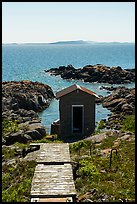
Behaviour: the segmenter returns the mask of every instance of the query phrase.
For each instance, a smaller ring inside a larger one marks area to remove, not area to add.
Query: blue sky
[[[68,40],[88,40],[102,42],[109,42],[113,41],[124,42],[135,42],[135,2],[2,2],[2,43],[17,43],[48,42],[52,42]]]

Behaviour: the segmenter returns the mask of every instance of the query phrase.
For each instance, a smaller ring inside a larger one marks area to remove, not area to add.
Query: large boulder
[[[38,131],[41,136],[42,137],[46,135],[46,130],[45,126],[44,126],[39,123],[33,123],[35,124],[30,124],[28,127],[29,132],[30,131],[34,130]],[[27,132],[26,133],[27,135]]]
[[[130,89],[123,87],[119,87],[115,88],[112,92],[113,93],[103,98],[102,99],[103,106],[110,109],[112,112],[116,112],[120,113],[125,111],[126,110],[130,110],[130,111],[132,110],[133,111],[135,107],[135,88]]]
[[[136,114],[135,113],[135,88],[127,89],[129,88],[122,87],[118,87],[113,89],[113,87],[111,87],[112,93],[109,95],[105,97],[101,97],[101,100],[96,102],[100,103],[98,102],[102,103],[103,107],[108,108],[110,111],[111,109],[111,114],[109,116],[107,121],[106,122],[106,127],[109,128],[120,129],[122,126],[122,122],[126,115]]]
[[[38,131],[34,129],[35,130],[30,130],[26,131],[26,134],[30,136],[33,140],[38,140],[42,138],[42,136]]]
[[[74,73],[70,70],[68,71],[66,71],[61,73],[61,77],[64,79],[69,79],[74,77],[75,73]]]
[[[6,141],[6,145],[10,145],[16,142],[25,143],[28,141],[24,136],[23,138],[24,131],[23,130],[19,130],[19,131],[15,133],[11,133],[10,135],[5,137]]]
[[[127,113],[131,112],[131,114],[133,110],[133,106],[127,103],[126,103],[122,105],[121,109],[123,112],[127,112]]]
[[[25,143],[32,140],[38,140],[42,138],[46,135],[46,130],[45,126],[41,125],[42,124],[37,121],[28,121],[24,123],[21,123],[18,125],[19,129],[20,130],[14,133],[7,133],[5,137],[5,139],[3,139],[3,143],[4,145],[6,140],[6,145],[10,145],[15,143],[16,142]]]
[[[16,111],[20,109],[39,111],[49,106],[49,102],[54,96],[52,89],[47,85],[37,82],[26,81],[14,82],[16,81],[12,81],[10,82],[3,82],[2,85],[2,95],[3,105],[2,107],[3,111],[7,109],[14,110]]]
[[[110,101],[106,101],[106,99],[104,103],[103,101],[103,106],[109,109],[113,109],[111,108],[116,107],[119,103],[123,103],[122,104],[126,101],[122,98],[117,98],[119,99],[114,99]]]

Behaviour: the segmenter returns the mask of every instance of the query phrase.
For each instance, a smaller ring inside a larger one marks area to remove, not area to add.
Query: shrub
[[[134,132],[135,130],[135,115],[128,115],[128,117],[127,115],[123,121],[122,130],[125,131],[129,131]]]
[[[5,119],[2,121],[2,132],[4,137],[5,135],[5,133],[9,132],[10,133],[14,133],[18,131],[19,129],[17,122],[17,120],[11,121],[13,120],[9,120]]]
[[[101,120],[98,124],[98,129],[102,129],[105,128],[105,124],[104,120]]]
[[[73,152],[77,152],[81,150],[82,149],[86,149],[87,150],[88,148],[88,151],[91,145],[94,146],[93,142],[90,140],[82,140],[82,141],[74,143],[75,144],[70,144],[70,147],[69,145],[71,153],[73,150]]]
[[[79,172],[82,177],[87,177],[85,176],[93,177],[94,175],[94,178],[99,175],[99,173],[95,165],[94,166],[92,162],[91,164],[91,160],[90,162],[87,160],[84,159],[79,162],[81,166]]]
[[[6,147],[3,147],[2,150],[3,159],[7,159],[12,158],[15,156],[15,149],[10,148]]]
[[[96,122],[96,126],[95,130],[93,134],[96,135],[94,134],[99,134],[101,131],[102,130],[105,128],[105,121],[103,119],[98,122]]]

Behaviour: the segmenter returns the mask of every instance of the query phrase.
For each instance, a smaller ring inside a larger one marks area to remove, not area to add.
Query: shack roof
[[[62,90],[56,93],[56,98],[58,99],[65,95],[66,95],[76,90],[79,90],[91,95],[92,95],[97,98],[99,98],[99,96],[94,92],[90,91],[90,90],[76,84],[73,85]]]

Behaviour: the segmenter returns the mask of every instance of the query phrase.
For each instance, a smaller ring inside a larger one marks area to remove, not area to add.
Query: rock
[[[71,71],[66,71],[63,73],[61,73],[61,77],[64,79],[76,78],[75,77],[75,73],[74,73]]]
[[[14,103],[12,104],[11,105],[11,110],[12,108],[15,112],[16,111],[20,108],[19,107],[18,103]]]
[[[48,100],[54,98],[54,95],[52,90],[49,86],[38,82],[25,81],[15,82],[17,81],[12,81],[10,82],[4,82],[2,83],[3,107],[3,111],[7,109],[14,110],[14,111],[20,109],[30,110],[39,111],[43,109],[49,105]]]
[[[98,104],[102,103],[104,99],[105,98],[101,95],[97,95],[99,96],[99,98],[95,98],[95,102]]]
[[[90,137],[85,138],[84,140],[92,140],[93,143],[99,143],[103,141],[101,140],[103,140],[107,137],[106,133],[99,133],[101,134],[97,134]]]
[[[113,91],[117,89],[117,88],[112,86],[110,87],[106,86],[102,86],[101,85],[100,90],[105,89],[109,91]]]
[[[22,131],[24,130],[21,130],[15,133],[13,133],[8,136],[6,136],[6,145],[10,145],[16,142],[25,143],[27,142],[27,139],[23,137],[24,132]]]
[[[28,141],[32,141],[33,140],[31,136],[26,134],[24,134],[24,138]]]
[[[124,113],[124,111],[128,113],[131,111],[132,113],[133,109],[133,106],[127,103],[123,104],[121,108]]]
[[[16,142],[26,143],[27,142],[33,140],[41,139],[42,137],[46,135],[46,128],[42,125],[41,124],[38,120],[33,120],[35,121],[27,121],[23,123],[21,123],[18,125],[19,131],[15,133],[11,133],[9,132],[5,134],[6,141],[4,139],[3,140],[3,144],[5,144],[5,141],[7,146],[8,145],[10,145]]]
[[[115,107],[111,107],[111,111],[117,113],[124,111],[122,110],[122,106],[126,103],[126,100],[125,99],[121,99],[121,100]]]
[[[41,120],[39,119],[34,119],[31,121],[29,121],[29,124],[38,123],[40,123]]]
[[[25,148],[25,153],[27,154],[31,152],[39,150],[40,147],[38,146],[32,146],[34,147],[29,147]]]
[[[118,137],[117,140],[114,141],[117,142],[121,140],[123,140],[134,141],[135,139],[135,134],[134,134],[130,132],[127,132],[122,135],[121,133],[121,137]]]
[[[31,124],[28,126],[28,130],[35,130],[39,132],[42,137],[46,135],[46,128],[39,123],[33,123],[35,124]]]
[[[28,121],[39,120],[38,118],[38,114],[33,111],[32,110],[28,111],[24,109],[20,109],[16,111],[12,110],[9,110],[5,111],[2,113],[2,117],[3,119],[7,119],[8,117],[8,119],[13,121],[16,120],[19,122],[17,123],[22,123]]]
[[[129,89],[121,86],[119,87],[115,87],[111,94],[105,97],[101,97],[101,98],[99,101],[102,105],[112,111],[106,122],[106,126],[109,130],[109,128],[120,129],[121,127],[122,122],[125,117],[123,116],[128,115],[135,114],[135,88],[133,88]],[[98,103],[98,99],[97,102]]]
[[[118,99],[114,99],[110,101],[105,101],[103,102],[103,106],[109,109],[110,108],[111,109],[117,105],[122,102],[123,103],[124,103],[123,100],[125,99],[119,98]]]
[[[80,72],[78,76],[79,76],[79,79],[84,79],[84,80],[89,78],[90,77],[89,73],[86,72],[82,73]]]
[[[42,138],[42,136],[38,131],[34,129],[35,130],[30,130],[26,131],[26,134],[30,136],[33,140],[38,140]]]
[[[45,127],[40,124],[40,120],[37,112],[42,110],[48,107],[50,100],[55,97],[54,96],[52,89],[48,85],[37,82],[26,81],[24,80],[25,81],[20,81],[2,82],[2,118],[8,120],[17,121],[20,131],[11,134],[10,132],[6,134],[6,139],[3,138],[3,144],[11,145],[12,144],[16,142],[26,143],[26,142],[31,140],[34,139],[41,139],[46,133]],[[74,68],[70,65],[67,68],[67,70],[72,69]]]
[[[109,96],[103,98],[102,100],[103,106],[108,108],[108,107],[112,110],[113,108],[113,111],[118,111],[119,108],[119,112],[124,111],[126,111],[122,109],[125,108],[125,107],[133,110],[134,108],[135,96],[134,87],[133,89],[129,89],[124,87],[120,87],[116,88]],[[125,105],[126,104],[128,105]]]
[[[42,95],[39,95],[38,98],[38,105],[39,103],[41,107],[42,106],[46,104],[46,101]]]
[[[30,123],[30,121],[25,121],[27,122],[21,123],[17,126],[21,129],[25,129],[24,130],[26,129],[27,130]]]
[[[104,65],[98,64],[96,65],[87,65],[82,68],[76,69],[71,65],[66,67],[65,66],[61,66],[58,68],[52,68],[48,70],[45,71],[48,72],[51,74],[55,75],[59,75],[64,79],[70,79],[83,80],[86,82],[96,82],[103,83],[118,84],[135,82],[135,70],[126,69],[122,69],[120,66],[114,67],[108,67]]]

